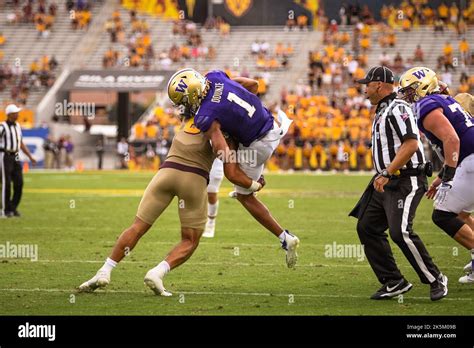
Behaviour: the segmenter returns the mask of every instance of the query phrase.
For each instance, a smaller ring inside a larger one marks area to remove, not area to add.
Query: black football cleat
[[[405,279],[403,278],[400,280],[393,280],[386,283],[374,294],[370,298],[374,300],[379,300],[388,299],[392,298],[407,292],[414,286]]]
[[[448,279],[445,275],[441,274],[440,274],[437,280],[434,282],[430,284],[431,289],[430,290],[430,297],[432,301],[436,301],[441,299],[447,296],[448,292]]]

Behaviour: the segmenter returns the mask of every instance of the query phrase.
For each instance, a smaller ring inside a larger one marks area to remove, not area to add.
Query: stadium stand
[[[44,5],[34,4],[30,7],[22,2],[12,3],[8,2],[0,8],[0,18],[1,36],[5,42],[0,45],[0,98],[3,110],[5,105],[11,102],[16,102],[25,107],[26,124],[30,126],[35,122],[32,117],[36,107],[46,92],[52,85],[73,51],[84,36],[84,30],[75,30],[71,22],[71,16],[75,18],[84,16],[78,12],[86,13],[85,1],[73,1],[71,9],[67,8],[67,1],[45,1]],[[102,5],[102,1],[90,2],[90,13],[85,16],[92,20],[97,15]],[[46,20],[52,24],[44,25],[42,17],[52,17]],[[38,22],[40,27],[42,34],[38,34]],[[86,19],[81,19],[84,25]],[[40,14],[44,10],[46,14]]]
[[[470,1],[466,10],[461,11],[449,1],[443,6],[432,8],[423,0],[402,1],[398,7],[387,5],[381,8],[381,22],[376,21],[376,16],[369,7],[341,8],[338,18],[327,18],[322,9],[311,8],[315,15],[312,22],[314,30],[305,16],[296,17],[279,26],[232,26],[220,17],[209,17],[203,25],[182,18],[175,1],[165,0],[159,2],[126,0],[72,1],[43,1],[25,9],[26,1],[6,1],[0,10],[0,98],[2,106],[14,100],[25,107],[20,117],[24,127],[51,122],[51,114],[36,111],[36,106],[45,104],[49,100],[44,94],[58,86],[54,83],[59,76],[76,68],[98,70],[175,70],[190,66],[202,72],[218,68],[233,76],[240,75],[257,79],[260,84],[259,96],[273,110],[280,105],[295,121],[289,134],[277,151],[269,168],[288,170],[366,170],[372,168],[368,146],[372,111],[355,80],[362,77],[370,66],[381,64],[388,66],[398,75],[412,66],[423,65],[434,69],[453,92],[472,92],[474,83],[472,48],[474,44],[474,4]],[[130,141],[141,143],[136,157],[152,158],[152,152],[163,155],[177,125],[177,120],[164,95],[157,95],[156,99],[132,127]],[[94,129],[99,132],[98,126],[112,124],[104,109],[93,121]],[[156,167],[159,162],[138,159],[137,167]],[[66,132],[81,121],[73,118],[71,124],[64,124],[61,132]],[[79,140],[78,133],[71,140],[80,144],[95,138]],[[148,104],[151,100],[148,95],[142,102]],[[100,101],[108,102],[105,95]]]

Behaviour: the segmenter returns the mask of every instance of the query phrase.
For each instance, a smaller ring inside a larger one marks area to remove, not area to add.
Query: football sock
[[[283,230],[281,234],[279,236],[280,241],[283,242],[285,241],[286,234],[286,230]]]
[[[215,219],[217,216],[219,203],[218,201],[214,204],[208,203],[208,217],[211,219]]]
[[[471,249],[471,263],[472,261],[471,269],[473,273],[474,271],[474,249]]]
[[[117,262],[109,258],[107,258],[103,266],[102,266],[101,270],[104,270],[110,273],[117,265]]]
[[[170,266],[167,261],[163,260],[163,261],[159,263],[156,267],[156,268],[159,273],[160,278],[163,278],[170,270]]]

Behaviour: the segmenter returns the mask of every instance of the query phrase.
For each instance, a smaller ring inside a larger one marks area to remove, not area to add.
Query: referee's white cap
[[[5,111],[7,115],[12,113],[16,113],[22,110],[20,109],[22,108],[20,108],[14,104],[10,104],[6,107]]]

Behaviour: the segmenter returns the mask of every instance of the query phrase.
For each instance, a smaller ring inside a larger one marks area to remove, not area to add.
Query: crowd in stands
[[[180,45],[174,43],[169,50],[168,55],[169,59],[174,63],[192,60],[214,60],[216,56],[216,49],[211,45],[208,46],[203,43],[202,37],[197,28],[196,24],[187,20],[177,20],[173,22],[172,34],[176,37],[184,37],[186,41]],[[222,25],[225,23],[218,19],[217,18],[216,23],[221,23],[217,25]],[[224,35],[228,35],[228,31],[227,33]]]
[[[293,12],[292,14],[291,11],[286,21],[285,30],[286,31],[292,31],[299,30],[306,31],[309,29],[309,25],[310,25],[308,16],[302,14],[295,17]]]
[[[251,45],[251,53],[256,59],[256,63],[257,69],[266,71],[267,70],[274,70],[283,69],[287,68],[290,57],[294,54],[294,50],[293,46],[289,42],[286,46],[281,42],[277,43],[274,47],[270,47],[270,44],[264,40],[260,40],[256,39]]]
[[[219,31],[219,32],[222,37],[227,37],[229,34],[231,29],[230,24],[225,21],[222,17],[218,16],[209,16],[206,20],[204,24],[204,29],[210,31]]]
[[[58,14],[58,6],[55,1],[40,0],[36,1],[30,0],[25,1],[13,1],[13,7],[12,11],[6,14],[6,19],[7,23],[15,25],[25,23],[34,25],[38,34],[38,37],[47,38],[50,34],[56,18]],[[73,29],[82,29],[87,28],[91,20],[92,15],[90,10],[91,4],[89,0],[67,0],[65,3],[65,9],[71,21],[71,25]]]
[[[273,165],[284,170],[292,169],[299,170],[366,170],[371,168],[371,160],[369,151],[371,118],[370,105],[361,92],[360,86],[347,89],[346,96],[341,99],[336,97],[330,98],[326,96],[313,94],[311,89],[306,89],[302,86],[296,86],[295,90],[282,91],[280,103],[283,109],[294,121],[286,137],[280,144],[275,152]]]
[[[77,0],[75,1],[71,0],[67,0],[66,3],[66,9],[68,13],[71,20],[71,26],[74,30],[79,29],[86,29],[90,24],[92,18],[91,5],[88,0]]]
[[[466,37],[467,25],[474,23],[474,6],[472,1],[464,11],[458,10],[455,3],[444,4],[432,9],[427,1],[403,1],[399,7],[384,5],[381,14],[382,22],[377,23],[370,9],[366,6],[349,5],[340,9],[340,21],[324,19],[323,48],[309,53],[308,82],[300,80],[290,90],[287,86],[282,89],[280,101],[281,106],[294,121],[288,134],[276,150],[271,167],[287,170],[367,170],[372,168],[370,148],[369,150],[373,109],[363,94],[362,87],[354,81],[364,77],[368,67],[368,60],[374,43],[385,49],[378,57],[378,63],[391,68],[399,76],[405,71],[414,66],[426,63],[425,53],[421,43],[410,56],[405,56],[396,51],[398,42],[397,34],[400,30],[405,31],[416,30],[421,25],[431,25],[437,35],[444,35],[444,30],[456,30],[459,40],[446,42],[436,68],[439,78],[450,86],[457,85],[459,81],[453,81],[452,72],[462,67],[459,88],[451,88],[452,93],[470,92],[474,91],[474,76],[469,76],[465,67],[473,63],[473,56]],[[350,23],[354,26],[340,30],[341,23],[344,27]],[[390,54],[389,49],[396,52]]]
[[[51,87],[54,83],[55,79],[55,75],[54,71],[58,65],[58,63],[54,56],[44,56],[40,59],[36,59],[30,64],[29,68],[26,72],[20,63],[6,64],[0,65],[0,92],[8,88],[10,89],[10,97],[12,101],[23,105],[27,103],[28,95],[31,90],[36,90],[42,87],[47,88]]]
[[[131,169],[157,169],[160,163],[164,162],[175,133],[180,124],[178,112],[175,108],[158,106],[154,108],[153,113],[146,121],[135,123],[132,128],[132,141],[129,147],[127,147],[130,161],[126,165]],[[122,144],[122,148],[118,153],[124,155],[123,150],[124,145]]]
[[[113,13],[111,18],[106,21],[105,26],[105,30],[109,33],[111,43],[119,42],[127,49],[127,53],[122,58],[120,52],[115,50],[111,47],[105,53],[103,59],[103,67],[105,68],[120,65],[131,67],[143,67],[149,70],[154,56],[154,52],[152,44],[152,40],[148,24],[145,19],[139,19],[135,11],[130,10],[130,27],[126,29],[131,30],[127,35],[125,26],[121,17],[120,11],[117,8]]]
[[[111,47],[106,51],[103,57],[103,67],[106,68],[118,66],[142,67],[148,69],[153,66],[159,68],[169,68],[172,63],[181,63],[192,60],[197,61],[205,60],[210,61],[214,60],[216,56],[216,51],[214,45],[205,45],[196,24],[188,20],[178,19],[173,21],[172,34],[175,38],[185,38],[184,42],[180,43],[175,42],[167,49],[155,54],[153,47],[151,34],[148,23],[145,19],[139,19],[135,10],[130,10],[130,26],[126,27],[121,17],[121,12],[117,9],[109,20],[106,21],[105,30],[109,33],[111,43],[121,43],[126,47],[127,53],[123,54],[119,51]],[[217,24],[222,35],[228,35],[231,28],[218,17],[214,22],[210,22],[207,29],[211,30]],[[130,31],[129,35],[126,31]]]

